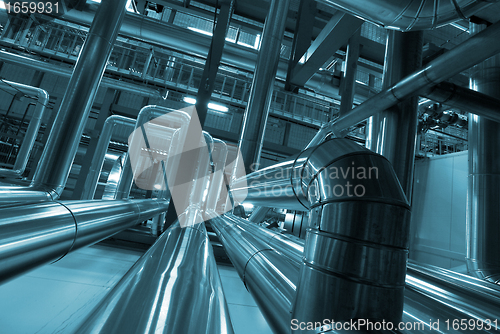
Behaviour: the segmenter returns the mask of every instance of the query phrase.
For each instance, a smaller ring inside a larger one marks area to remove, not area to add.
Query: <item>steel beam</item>
[[[362,20],[344,13],[338,12],[333,16],[308,49],[300,58],[299,64],[296,66],[290,79],[291,83],[298,86],[304,86],[305,84],[334,53],[344,45],[346,45],[348,40],[356,31],[363,24]]]

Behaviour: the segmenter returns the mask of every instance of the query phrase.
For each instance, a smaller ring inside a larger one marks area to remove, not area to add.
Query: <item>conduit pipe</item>
[[[82,193],[81,199],[85,200],[89,200],[93,199],[99,179],[100,174],[104,163],[105,157],[115,129],[116,127],[120,127],[130,129],[130,134],[134,129],[136,121],[135,119],[114,115],[107,118],[100,134],[96,149],[91,164]]]
[[[468,39],[464,42],[432,61],[424,68],[406,77],[397,83],[388,88],[383,90],[354,109],[348,114],[330,122],[321,128],[308,145],[307,147],[315,146],[323,140],[331,133],[337,136],[343,136],[348,128],[361,122],[371,116],[389,108],[400,102],[424,88],[435,85],[443,81],[500,52],[500,43],[497,42],[500,38],[500,22],[497,22],[486,29]]]
[[[26,167],[41,124],[42,119],[45,109],[49,103],[49,94],[43,89],[22,84],[5,80],[1,80],[5,85],[2,86],[2,90],[15,94],[21,92],[27,95],[33,95],[37,97],[36,105],[21,145],[14,163],[13,168],[0,168],[0,176],[5,177],[20,177],[23,173]]]
[[[66,184],[75,155],[91,108],[107,63],[110,54],[124,16],[126,0],[106,0],[101,3],[92,23],[89,33],[80,53],[50,134],[31,183],[29,187],[6,187],[0,189],[0,202],[4,203],[52,200],[59,198]]]
[[[487,118],[500,123],[500,99],[496,98],[492,96],[447,82],[443,82],[421,93],[420,95],[436,102],[452,107]]]
[[[408,229],[410,213],[407,201],[391,165],[385,158],[366,149],[351,141],[344,139],[334,139],[304,151],[294,158],[246,176],[247,187],[241,187],[241,179],[235,180],[232,186],[233,197],[244,190],[248,191],[246,202],[259,205],[310,211],[310,228],[307,232],[305,249],[292,317],[301,321],[321,321],[328,318],[342,320],[358,318],[399,322],[402,314],[404,283],[408,245]],[[331,258],[328,254],[343,253],[342,259]]]
[[[165,231],[155,243],[134,265],[112,290],[106,296],[83,323],[81,327],[76,333],[101,333],[105,334],[138,333],[169,333],[232,334],[233,330],[216,264],[204,224],[189,225],[182,229],[177,222]]]
[[[479,11],[498,1],[495,0],[490,1],[480,0],[457,0],[447,1],[431,0],[433,1],[421,0],[416,1],[410,0],[364,0],[360,1],[340,0],[318,0],[318,2],[331,6],[386,28],[404,31],[415,30],[432,29],[460,20],[468,18]]]
[[[167,210],[168,202],[154,200],[112,201],[99,200],[95,201],[76,201],[48,202],[12,207],[0,208],[0,282],[4,282],[28,271],[36,267],[59,259],[72,251],[98,242],[112,235],[149,219]]]
[[[441,268],[409,262],[406,278],[405,303],[403,321],[408,323],[418,321],[426,321],[427,325],[417,329],[399,331],[399,333],[427,333],[433,330],[428,325],[430,319],[434,321],[440,320],[440,333],[469,333],[470,329],[462,330],[455,330],[451,324],[454,319],[472,319],[486,322],[487,319],[497,319],[500,313],[500,289],[489,283]],[[216,229],[226,250],[231,254],[237,251],[232,249],[235,245],[228,242],[232,235],[227,231],[236,229],[245,240],[239,240],[238,250],[253,246],[256,240],[266,243],[260,247],[268,252],[265,245],[267,245],[292,262],[279,261],[291,270],[302,261],[304,245],[304,240],[281,234],[261,227],[233,215],[227,214],[215,222],[215,226],[227,226],[221,229]],[[273,298],[277,295],[295,293],[288,290],[296,284],[297,276],[289,276],[292,286],[282,276],[281,280],[286,284],[276,284],[274,291],[266,291],[272,295],[265,298]],[[291,314],[281,313],[286,319],[274,319],[275,322],[288,323],[288,334],[291,327]],[[269,264],[260,261],[258,270],[268,271]],[[254,293],[262,293],[257,287],[248,290]],[[243,259],[229,255],[232,261],[241,261]],[[495,333],[494,324],[486,332]],[[235,264],[235,269],[240,270],[240,264]],[[450,326],[446,328],[446,320],[450,321]],[[258,285],[263,283],[260,281],[253,283]],[[284,235],[289,239],[282,239]],[[287,306],[291,309],[291,302]]]

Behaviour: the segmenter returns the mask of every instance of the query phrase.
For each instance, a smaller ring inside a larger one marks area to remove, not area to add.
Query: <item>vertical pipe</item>
[[[289,0],[272,0],[270,6],[263,30],[261,46],[258,56],[249,98],[243,121],[243,125],[239,142],[239,148],[242,155],[243,163],[247,172],[251,170],[252,164],[259,163],[264,137],[264,133],[267,121],[274,83],[280,58],[281,42],[284,33],[289,4]]]
[[[105,69],[106,64],[112,49],[124,16],[126,0],[103,0],[100,5],[92,23],[89,33],[77,61],[46,146],[33,180],[33,186],[45,189],[51,193],[53,197],[60,197],[65,185],[91,108]]]
[[[469,113],[469,142],[468,155],[469,159],[467,222],[467,266],[469,271],[477,277],[497,283],[500,281],[500,244],[497,239],[500,234],[500,225],[497,220],[500,215],[500,196],[498,190],[500,186],[500,161],[498,157],[500,153],[500,124],[491,120]],[[495,56],[472,68],[471,74],[470,88],[489,95],[496,96],[500,93],[500,56]],[[471,33],[476,33],[482,30],[486,26],[471,23]]]
[[[371,127],[367,132],[370,136],[367,140],[368,148],[386,157],[392,164],[408,200],[411,202],[415,150],[418,114],[418,97],[412,97],[372,117],[367,126]],[[403,78],[419,69],[422,63],[423,32],[402,33],[388,30],[383,82],[384,88],[390,87]]]

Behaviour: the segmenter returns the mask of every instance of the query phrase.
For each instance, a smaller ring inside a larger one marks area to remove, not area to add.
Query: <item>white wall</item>
[[[436,157],[432,157],[417,161],[415,167],[411,232],[410,239],[410,258],[419,262],[430,264],[446,268],[465,266],[466,242],[465,234],[466,228],[467,178],[468,160],[467,151]]]

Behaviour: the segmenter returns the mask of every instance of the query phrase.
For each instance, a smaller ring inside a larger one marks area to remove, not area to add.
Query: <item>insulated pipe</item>
[[[328,318],[342,320],[359,318],[397,322],[401,319],[403,303],[404,280],[408,247],[409,207],[405,196],[390,164],[385,158],[366,149],[351,141],[344,139],[334,139],[304,151],[296,157],[289,160],[250,174],[246,176],[247,188],[241,187],[240,178],[232,184],[233,197],[243,190],[248,190],[247,202],[257,205],[275,206],[299,210],[310,210],[310,227],[307,233],[304,255],[292,317],[301,321],[321,321]],[[341,252],[344,256],[339,260],[328,255]]]
[[[371,128],[368,132],[372,138],[367,138],[367,143],[371,143],[371,147],[366,146],[373,151],[382,155],[390,161],[406,195],[407,199],[411,203],[416,140],[418,120],[418,96],[413,96],[378,114],[373,116],[370,123]],[[422,64],[423,32],[417,31],[403,33],[395,31],[388,31],[384,64],[383,88],[387,88],[396,83],[404,77],[421,68]]]
[[[496,2],[496,0],[457,0],[447,1],[431,0],[433,1],[421,0],[416,1],[408,0],[364,0],[360,1],[340,0],[318,0],[318,2],[331,6],[386,28],[404,31],[413,30],[432,29],[460,20],[468,18],[477,12]]]
[[[500,163],[498,159],[500,138],[500,124],[491,120],[471,114],[469,118],[468,145],[468,158],[469,164],[467,196],[467,267],[470,273],[477,277],[499,284],[500,280],[500,246],[498,239],[500,232],[500,225],[498,221],[500,213],[500,198],[498,190],[500,186]],[[471,77],[470,84],[471,88],[491,96],[497,96],[500,92],[500,56],[498,55],[471,69]],[[471,24],[471,33],[475,33],[485,26]]]
[[[230,318],[212,249],[203,223],[182,228],[176,223],[166,230],[155,243],[134,265],[98,305],[85,321],[76,333],[101,333],[105,334],[138,333],[189,333],[212,334],[216,333],[233,334]]]
[[[33,95],[37,97],[36,106],[30,121],[23,140],[18,152],[13,168],[0,168],[0,176],[5,177],[19,177],[23,174],[29,159],[31,150],[35,142],[45,109],[49,103],[49,94],[43,89],[5,80],[1,80],[6,86],[2,86],[2,90],[13,93],[21,92],[28,95]]]
[[[492,96],[447,82],[443,82],[421,93],[420,95],[436,102],[452,107],[457,108],[465,112],[472,113],[485,118],[498,122],[500,122],[500,99],[496,98]]]
[[[79,248],[96,243],[112,235],[149,219],[168,209],[168,202],[152,200],[114,201],[77,201],[47,202],[20,206],[0,208],[0,282],[4,282],[41,265],[58,260],[70,252]]]
[[[500,38],[500,22],[497,22],[429,63],[426,67],[406,77],[397,83],[377,94],[352,110],[352,112],[333,121],[322,127],[308,145],[307,147],[312,147],[324,140],[329,133],[333,133],[336,136],[343,136],[348,128],[361,122],[367,118],[391,107],[416,93],[420,90],[427,87],[435,85],[443,81],[500,52],[500,43],[497,42]]]
[[[100,134],[96,149],[89,170],[84,186],[81,199],[85,200],[89,200],[93,199],[99,179],[100,174],[102,169],[107,151],[115,128],[119,126],[130,129],[130,134],[134,129],[136,121],[135,119],[114,115],[107,118]]]
[[[270,8],[266,18],[262,34],[262,40],[256,64],[251,88],[246,109],[244,115],[241,133],[238,144],[238,148],[241,153],[241,157],[243,161],[237,161],[237,164],[244,164],[246,172],[249,173],[257,169],[260,162],[260,158],[264,139],[264,134],[267,122],[272,95],[281,52],[281,42],[284,34],[289,4],[289,0],[271,0]]]
[[[91,108],[107,63],[110,54],[124,16],[126,0],[104,0],[100,5],[79,56],[58,113],[31,183],[29,187],[12,187],[0,189],[0,202],[4,203],[26,201],[54,200],[60,197],[67,181],[74,158]]]
[[[439,330],[443,333],[468,333],[472,330],[479,328],[478,324],[483,321],[485,325],[489,322],[491,326],[486,332],[495,333],[494,321],[500,315],[500,289],[492,284],[441,268],[409,262],[406,278],[405,303],[403,321],[407,323],[413,323],[417,321],[424,321],[428,325],[408,330],[403,330],[398,333],[427,333],[437,329],[429,327],[429,319],[434,322],[440,320]],[[222,217],[226,225],[230,225],[239,230],[240,235],[246,238],[249,234],[253,239],[240,240],[240,249],[249,244],[253,244],[255,239],[263,242],[285,256],[293,263],[300,263],[302,259],[304,246],[304,240],[281,234],[258,226],[238,217],[228,214]],[[453,326],[453,320],[474,319],[474,328],[470,327],[464,330]],[[228,249],[234,246],[226,242],[226,229],[215,231],[221,234],[224,247]],[[289,285],[276,285],[278,289],[274,293],[279,295],[283,292],[279,289]],[[279,321],[286,321],[290,324],[291,319],[289,314],[283,314],[287,318]],[[290,279],[294,285],[294,275]],[[237,257],[234,261],[242,261]],[[284,240],[280,237],[289,237]],[[267,265],[260,263],[261,267]],[[291,293],[285,289],[286,294]],[[239,264],[234,266],[239,269]],[[235,250],[229,250],[229,254]],[[489,326],[483,326],[483,330]],[[448,326],[445,320],[449,321]],[[289,267],[294,266],[289,263]]]

